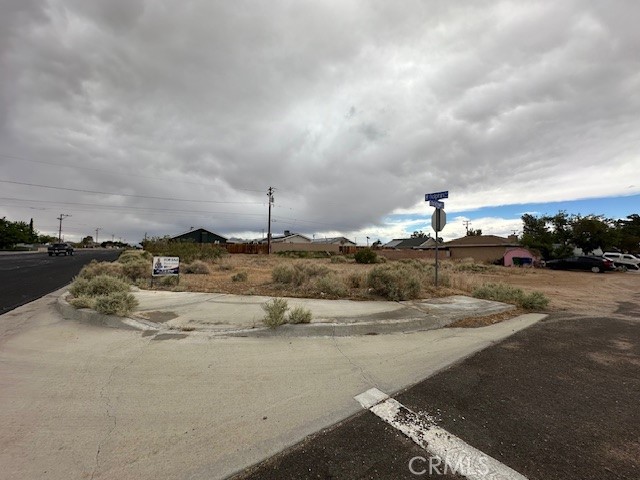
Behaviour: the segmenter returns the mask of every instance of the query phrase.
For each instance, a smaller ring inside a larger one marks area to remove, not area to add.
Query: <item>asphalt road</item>
[[[55,256],[49,257],[47,253],[0,254],[0,315],[32,301],[58,289],[68,284],[84,265],[95,259],[99,261],[114,261],[118,256],[120,251],[110,250],[81,250],[75,252],[73,256]]]
[[[394,396],[402,405],[530,480],[640,479],[640,407],[640,295],[636,301],[620,304],[616,313],[607,318],[555,315]],[[400,432],[369,411],[364,409],[361,414],[316,435],[234,478],[238,479],[385,479],[462,478],[433,462],[435,468],[430,471],[430,454]]]

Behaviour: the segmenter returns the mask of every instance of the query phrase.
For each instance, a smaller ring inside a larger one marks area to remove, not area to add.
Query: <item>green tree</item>
[[[419,231],[415,231],[412,233],[410,238],[428,238],[428,235],[426,234],[421,230]]]
[[[12,248],[18,243],[29,243],[34,239],[29,226],[26,222],[20,221],[14,222],[10,221],[3,217],[0,221],[0,248]]]
[[[469,229],[466,234],[466,236],[481,236],[482,234],[482,230],[480,229]]]
[[[553,252],[554,236],[548,225],[548,217],[539,217],[529,214],[525,214],[521,217],[523,224],[523,232],[519,242],[526,247],[539,251],[544,259],[552,258]]]
[[[621,219],[616,222],[616,230],[618,235],[617,242],[618,248],[624,251],[636,253],[640,252],[640,215],[636,214],[633,214],[626,217],[626,219]]]
[[[584,254],[589,254],[598,249],[607,250],[615,245],[616,233],[614,228],[612,228],[610,220],[605,220],[602,216],[590,215],[585,217],[576,216],[572,222],[572,240],[574,245],[583,250]]]

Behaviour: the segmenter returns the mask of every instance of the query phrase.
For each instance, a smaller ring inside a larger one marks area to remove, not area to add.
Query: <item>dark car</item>
[[[545,265],[549,268],[553,269],[572,270],[584,270],[591,271],[595,273],[599,273],[607,271],[615,270],[615,266],[612,261],[602,257],[590,256],[575,256],[559,259],[546,261]]]
[[[51,256],[55,254],[57,256],[61,254],[68,255],[73,255],[74,249],[67,243],[54,243],[48,247],[48,255]]]

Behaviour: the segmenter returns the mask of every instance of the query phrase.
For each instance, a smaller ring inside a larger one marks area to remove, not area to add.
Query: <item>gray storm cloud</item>
[[[257,232],[266,227],[266,187],[276,186],[276,226],[305,232],[356,232],[377,226],[384,229],[384,217],[395,211],[419,208],[425,192],[448,188],[457,195],[450,204],[456,208],[636,193],[625,190],[614,179],[637,174],[640,88],[640,32],[633,23],[640,11],[636,2],[482,2],[338,2],[80,1],[7,1],[0,6],[0,150],[1,180],[51,186],[59,189],[2,183],[0,214],[15,220],[34,217],[44,231],[61,211],[73,214],[68,226],[82,236],[99,226],[135,242],[144,234],[176,233],[191,226],[206,226],[223,234]],[[150,196],[200,200],[196,203],[144,198]],[[62,188],[113,193],[108,195],[66,190]]]

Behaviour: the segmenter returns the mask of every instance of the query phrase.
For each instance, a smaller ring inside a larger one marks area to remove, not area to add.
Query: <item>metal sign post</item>
[[[439,244],[438,233],[443,229],[446,224],[446,213],[444,210],[444,202],[438,201],[442,199],[448,198],[448,191],[444,191],[440,192],[425,194],[425,201],[429,201],[430,205],[436,208],[432,216],[432,227],[436,234],[435,239],[436,243],[435,252],[435,287],[438,287],[438,275],[439,265],[438,256]]]

